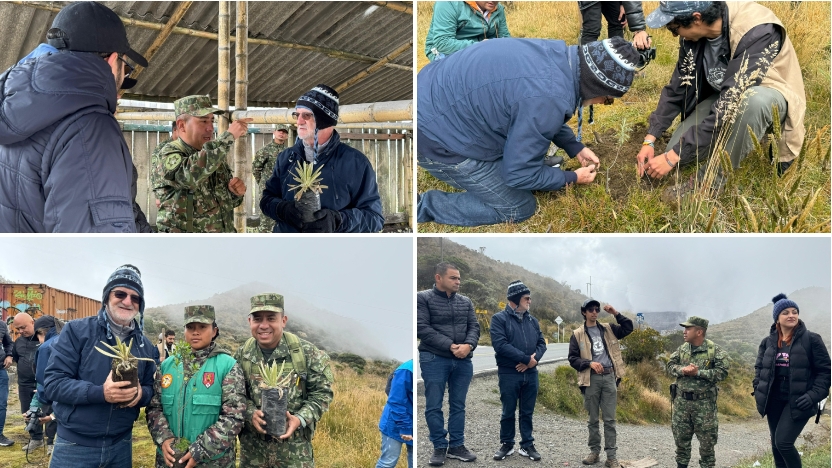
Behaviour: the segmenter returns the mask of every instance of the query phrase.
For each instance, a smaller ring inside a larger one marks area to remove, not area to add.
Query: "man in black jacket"
[[[637,49],[646,49],[652,44],[646,29],[645,21],[641,2],[627,1],[623,2],[603,1],[578,1],[582,19],[581,35],[580,44],[584,45],[598,40],[602,25],[602,15],[607,21],[608,37],[624,37],[623,25],[627,24],[628,28],[633,34],[633,42]]]
[[[10,446],[14,444],[14,441],[8,438],[2,433],[5,425],[9,386],[8,373],[6,369],[10,366],[13,360],[13,343],[10,336],[8,326],[5,321],[0,320],[0,345],[2,345],[2,355],[4,359],[0,365],[0,446]]]
[[[18,392],[21,409],[21,414],[25,414],[29,408],[36,391],[35,360],[36,352],[40,343],[35,335],[34,320],[27,312],[20,312],[14,317],[13,326],[19,337],[15,340],[12,353],[13,361],[17,363]],[[22,450],[31,451],[44,445],[42,425],[37,425],[35,430],[31,432],[31,441]]]
[[[530,291],[520,280],[512,282],[508,287],[507,294],[508,303],[505,310],[495,315],[491,320],[490,333],[497,364],[502,413],[500,423],[500,438],[501,446],[494,455],[494,460],[501,460],[514,452],[515,420],[515,413],[519,399],[519,424],[521,436],[519,455],[538,462],[541,458],[534,445],[532,418],[538,391],[538,372],[537,365],[546,350],[546,344],[538,322],[529,312],[531,303]]]
[[[444,464],[446,456],[468,462],[476,459],[476,455],[464,446],[465,404],[468,388],[473,376],[472,356],[478,342],[480,331],[471,299],[458,294],[461,279],[459,269],[450,263],[442,262],[436,266],[434,289],[417,292],[417,337],[420,341],[419,348],[419,361],[425,389],[425,416],[434,450],[430,460],[430,466],[440,466]],[[442,403],[446,386],[448,387],[449,412],[447,431],[442,414]]]

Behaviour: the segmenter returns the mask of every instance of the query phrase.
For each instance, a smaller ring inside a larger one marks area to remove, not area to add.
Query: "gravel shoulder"
[[[519,457],[516,453],[501,461],[495,461],[491,458],[499,445],[499,422],[501,407],[499,399],[497,374],[475,376],[468,393],[466,415],[465,445],[479,457],[475,462],[464,463],[457,460],[448,459],[444,466],[465,468],[482,467],[514,467],[534,465],[533,461]],[[535,445],[542,457],[541,466],[582,467],[581,459],[590,452],[587,445],[588,432],[585,419],[572,419],[558,415],[544,408],[538,404],[534,416],[534,429]],[[636,460],[650,456],[659,462],[659,467],[675,468],[675,445],[669,425],[636,425],[617,423],[618,456],[620,460]],[[742,460],[755,455],[760,455],[771,449],[766,420],[755,418],[744,422],[730,422],[720,421],[719,440],[716,449],[717,467],[730,467]],[[430,442],[424,416],[425,401],[423,387],[419,385],[417,403],[417,467],[427,466],[433,448]],[[801,445],[806,434],[812,432],[823,433],[824,424],[815,425],[813,418],[795,444]],[[698,466],[698,442],[694,436],[690,467]],[[569,365],[564,362],[540,365],[541,372],[551,372],[559,365]],[[446,396],[443,411],[446,422],[448,409]],[[829,428],[829,416],[824,414],[822,420]],[[519,431],[514,445],[517,449],[519,440]],[[594,467],[602,468],[604,463],[599,463]]]

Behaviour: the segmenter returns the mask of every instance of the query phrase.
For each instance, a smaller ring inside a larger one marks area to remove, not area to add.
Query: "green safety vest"
[[[218,420],[222,405],[222,382],[236,362],[230,355],[224,353],[209,357],[187,383],[184,380],[183,366],[181,362],[177,365],[174,359],[167,359],[161,363],[162,382],[161,397],[162,408],[170,429],[176,437],[186,437],[192,444],[200,434]]]

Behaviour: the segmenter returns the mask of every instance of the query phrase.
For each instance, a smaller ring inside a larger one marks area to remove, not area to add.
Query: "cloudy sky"
[[[202,299],[251,282],[262,282],[278,286],[283,294],[301,296],[310,303],[339,315],[359,321],[368,329],[376,332],[394,359],[405,360],[412,358],[413,340],[413,242],[411,238],[367,237],[308,239],[299,238],[179,237],[158,238],[0,237],[0,276],[19,283],[43,283],[56,288],[97,299],[101,297],[103,286],[116,267],[126,263],[134,264],[141,270],[147,306],[151,307]]]
[[[745,315],[770,303],[772,297],[781,292],[788,294],[803,287],[816,286],[830,288],[830,239],[826,237],[649,237],[543,237],[525,236],[521,239],[514,237],[448,237],[451,241],[473,248],[486,247],[485,256],[516,264],[532,271],[566,283],[585,294],[591,277],[593,297],[612,304],[617,308],[637,312],[666,311],[682,311],[706,317],[716,323]]]

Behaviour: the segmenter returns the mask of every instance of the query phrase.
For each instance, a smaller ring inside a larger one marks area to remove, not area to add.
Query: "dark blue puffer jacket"
[[[519,316],[507,304],[506,309],[494,315],[491,320],[490,333],[499,374],[505,373],[514,374],[518,373],[515,367],[518,363],[529,364],[531,355],[535,353],[535,360],[539,362],[547,349],[545,340],[539,326],[538,320],[526,312]],[[525,371],[526,372],[537,373],[537,366]]]
[[[341,142],[337,131],[333,131],[331,138],[318,156],[317,168],[322,165],[322,184],[327,186],[320,197],[321,207],[337,211],[341,214],[342,222],[338,232],[380,232],[383,226],[382,204],[378,191],[375,172],[366,156],[359,151]],[[295,185],[292,175],[300,163],[306,160],[302,140],[298,139],[294,145],[280,153],[272,175],[267,182],[260,203],[261,210],[276,221],[273,233],[293,233],[298,231],[291,226],[278,219],[275,210],[280,201],[294,201],[294,191],[289,190],[289,184]]]
[[[106,447],[118,442],[131,434],[133,426],[139,415],[140,408],[148,405],[153,394],[153,382],[156,364],[149,361],[138,360],[139,382],[142,388],[142,398],[135,407],[119,408],[117,404],[106,403],[102,386],[111,370],[112,359],[95,350],[94,345],[103,348],[101,341],[114,345],[116,340],[107,328],[106,313],[103,308],[94,316],[67,322],[57,340],[52,343],[52,354],[45,370],[44,385],[45,399],[53,401],[54,413],[58,422],[58,436],[71,442],[90,447]],[[133,331],[126,341],[133,340],[131,351],[135,357],[152,358],[155,347],[142,335],[137,322]]]
[[[135,232],[135,226],[132,206],[131,187],[133,167],[130,153],[114,115],[117,100],[115,80],[107,62],[96,54],[62,51],[26,60],[0,74],[0,232]]]
[[[417,135],[419,154],[439,162],[454,164],[470,159],[492,162],[502,159],[501,176],[509,187],[526,190],[556,190],[577,180],[575,173],[546,166],[543,161],[552,140],[572,158],[584,148],[567,124],[579,104],[579,67],[577,48],[556,40],[506,38],[478,43],[424,67],[418,74],[418,130]]]

